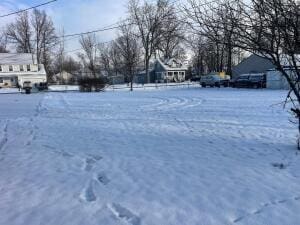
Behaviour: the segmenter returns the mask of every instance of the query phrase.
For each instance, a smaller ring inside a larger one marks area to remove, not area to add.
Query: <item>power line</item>
[[[77,33],[61,36],[58,38],[63,38],[70,37],[79,36],[87,34],[102,32],[106,31],[111,30],[117,29],[123,26],[134,25],[135,25],[135,23],[131,23],[117,26],[115,26],[116,24],[121,23],[127,21],[127,18],[126,20],[122,20],[118,22],[114,23],[103,28],[91,31],[85,32]],[[213,0],[209,2],[208,2],[198,5],[199,6],[203,6],[214,3],[220,1],[218,0]],[[174,11],[174,13],[181,13],[185,11],[185,9],[181,9]],[[174,4],[180,0],[175,0],[170,4]]]
[[[37,5],[27,8],[17,11],[3,15],[0,15],[0,18],[7,17],[12,15],[19,14],[19,13],[27,11],[33,9],[46,5],[50,4],[59,0],[52,0],[38,5]]]
[[[129,25],[133,25],[133,23],[129,24],[128,24],[116,26],[111,27],[105,26],[109,28],[104,28],[91,31],[78,33],[71,34],[67,35],[61,36],[58,38],[63,38],[70,37],[79,36],[88,34],[102,32],[112,30],[117,29],[123,26]]]
[[[136,24],[134,23],[130,23],[116,26],[116,24],[121,23],[128,21],[128,19],[126,19],[120,21],[96,30],[71,34],[59,36],[58,38],[71,38],[67,40],[61,40],[64,41],[69,41],[74,39],[78,36],[89,34],[102,32],[112,30],[118,29],[123,26],[134,25]],[[53,0],[27,9],[21,10],[17,12],[8,14],[6,15],[0,16],[0,18],[6,16],[19,13],[23,11],[29,10],[34,8],[39,7],[43,5],[49,4],[59,0]],[[203,6],[211,4],[220,1],[218,0],[211,0],[213,1],[206,2],[199,5],[197,6]],[[173,12],[175,13],[182,13],[187,9],[178,9]],[[78,51],[83,49],[75,49],[73,50],[67,51],[66,53]],[[181,0],[175,0],[170,2],[173,5]],[[32,41],[36,41],[34,40],[29,40]],[[109,42],[105,42],[103,43],[107,43]]]

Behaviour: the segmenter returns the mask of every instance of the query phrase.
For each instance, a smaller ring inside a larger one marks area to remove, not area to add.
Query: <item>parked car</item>
[[[231,82],[232,86],[232,87],[241,88],[266,88],[266,75],[264,74],[243,74],[245,75],[240,75],[237,79]]]
[[[227,76],[226,75],[225,79],[220,77],[219,75],[215,74],[211,75],[206,75],[201,77],[200,82],[201,86],[204,87],[208,86],[213,87],[222,87],[220,86],[228,87],[229,85],[229,77]]]
[[[37,83],[35,84],[35,88],[39,89],[37,90],[40,91],[48,90],[48,84],[45,82],[40,82],[42,83]]]
[[[190,79],[192,82],[196,82],[200,81],[201,76],[195,76]]]

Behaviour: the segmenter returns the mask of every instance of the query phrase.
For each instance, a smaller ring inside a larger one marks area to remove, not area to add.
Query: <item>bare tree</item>
[[[53,52],[52,52],[56,46],[58,41],[53,23],[50,17],[43,11],[35,9],[31,15],[26,11],[18,14],[15,22],[12,23],[7,26],[6,33],[9,43],[15,45],[18,52],[23,53],[30,53],[36,55],[37,64],[44,64],[47,72],[49,73],[50,69],[50,65],[52,61],[51,57]],[[35,59],[33,57],[33,62]]]
[[[97,47],[98,43],[95,34],[90,34],[86,35],[82,35],[79,41],[82,48],[84,52],[84,54],[79,54],[79,56],[83,62],[84,66],[87,67],[92,74],[95,79],[96,77],[96,61]]]
[[[134,75],[136,74],[139,67],[141,55],[141,50],[140,44],[136,35],[133,31],[133,27],[130,25],[124,25],[120,26],[120,33],[118,38],[114,41],[114,45],[116,49],[120,54],[120,60],[119,64],[120,64],[126,77],[130,84],[130,90],[133,91],[133,85]]]
[[[113,64],[112,60],[111,51],[112,46],[111,43],[102,43],[98,45],[99,55],[99,62],[101,70],[105,72],[107,76],[111,76],[113,72]]]
[[[141,5],[139,0],[130,0],[129,4],[129,8],[130,18],[131,22],[136,25],[138,31],[138,35],[141,41],[144,51],[144,57],[146,73],[147,78],[147,82],[150,82],[149,66],[151,58],[157,49],[160,39],[162,35],[162,30],[163,24],[166,24],[167,18],[171,15],[172,11],[168,0],[159,0],[155,3],[149,3],[145,1]]]
[[[222,71],[225,69],[227,74],[232,75],[233,57],[235,47],[234,42],[236,38],[234,30],[236,29],[238,22],[240,18],[240,14],[237,9],[239,8],[238,0],[237,1],[223,0],[217,3],[215,2],[209,2],[205,3],[194,0],[188,0],[188,4],[185,8],[185,12],[188,19],[187,23],[197,35],[203,36],[210,40],[210,42],[213,42],[214,50],[210,49],[216,53],[215,57],[217,66],[217,71]]]
[[[18,52],[27,53],[32,53],[32,51],[33,47],[31,41],[32,35],[33,37],[32,31],[30,26],[29,15],[27,11],[20,13],[17,16],[16,21],[8,25],[6,31],[7,37],[9,42],[16,45],[16,48]]]
[[[7,42],[8,44],[7,40],[7,37],[5,33],[0,33],[0,53],[6,53],[8,52],[7,47]]]
[[[42,11],[35,9],[32,14],[31,21],[32,28],[33,32],[34,43],[33,47],[33,51],[36,55],[38,64],[44,64],[47,71],[49,70],[49,68],[51,61],[51,52],[56,46],[58,42],[58,40],[54,26],[52,21],[50,17],[49,18],[45,12],[46,11]]]
[[[111,44],[110,42],[110,54],[109,52],[111,64],[112,70],[114,75],[118,75],[118,73],[122,73],[122,67],[119,63],[120,61],[121,55],[117,47],[113,41]]]
[[[176,9],[173,5],[169,4],[169,5],[165,7],[168,7],[168,12],[164,20],[160,31],[161,35],[159,39],[158,48],[159,52],[161,52],[163,56],[163,58],[167,59],[174,58],[182,58],[185,52],[183,47],[182,46],[182,42],[184,41],[185,37],[185,30],[184,32],[185,25],[178,17],[178,12],[177,14]]]

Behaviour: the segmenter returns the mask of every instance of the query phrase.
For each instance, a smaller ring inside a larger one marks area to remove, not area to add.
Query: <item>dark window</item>
[[[22,65],[20,65],[20,71],[24,71],[24,66]]]
[[[253,80],[263,80],[264,78],[264,76],[260,75],[256,76],[250,76],[250,78],[248,79]]]
[[[3,83],[3,78],[0,78],[0,83]]]
[[[2,72],[2,66],[0,64],[0,72]]]
[[[11,65],[9,65],[9,71],[12,72],[13,70],[13,66]]]
[[[27,65],[27,71],[31,71],[30,66],[31,65]]]

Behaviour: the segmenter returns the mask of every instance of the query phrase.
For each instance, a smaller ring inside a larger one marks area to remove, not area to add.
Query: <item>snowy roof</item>
[[[157,59],[157,62],[160,63],[163,68],[168,71],[183,70],[188,70],[187,66],[183,65],[183,63],[176,61],[178,60],[173,59],[169,59],[164,62],[160,59]],[[174,67],[173,64],[174,66],[173,62],[177,65],[181,65],[179,66]]]
[[[0,53],[0,65],[20,65],[35,64],[36,60],[36,56],[29,53]]]

